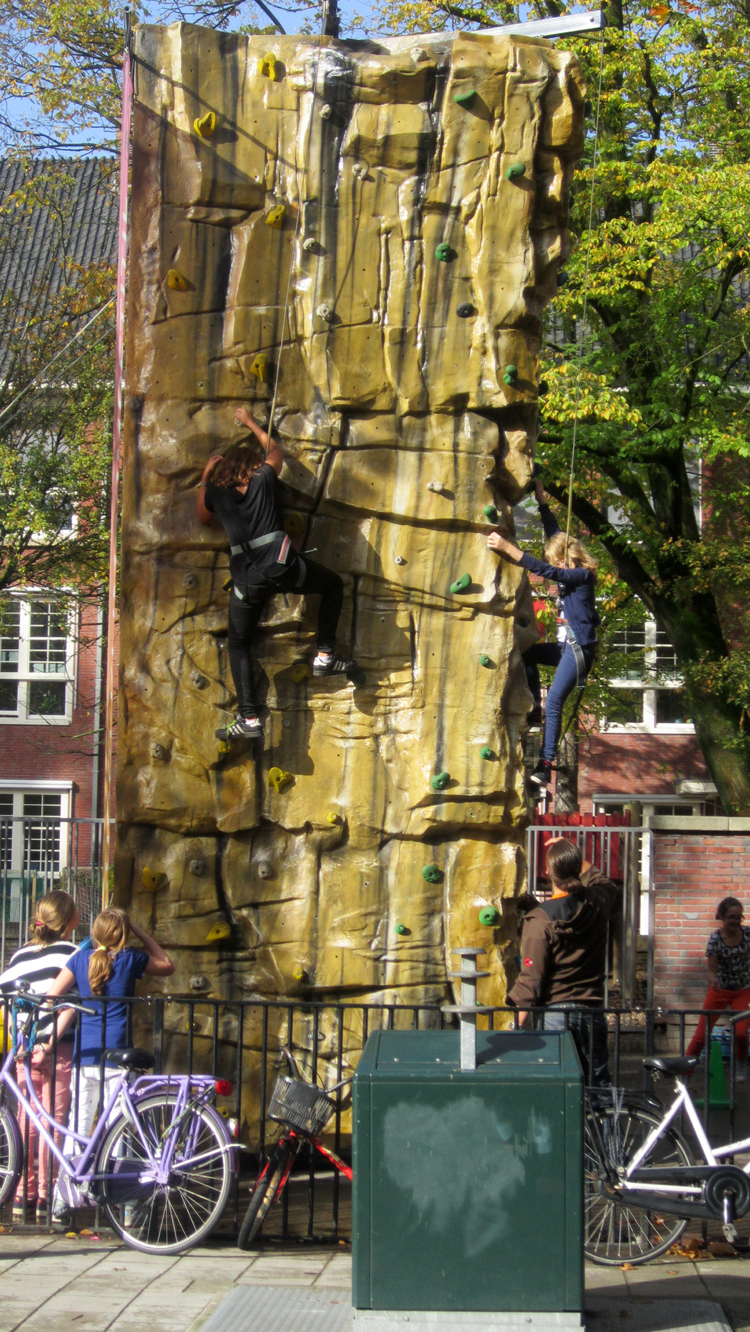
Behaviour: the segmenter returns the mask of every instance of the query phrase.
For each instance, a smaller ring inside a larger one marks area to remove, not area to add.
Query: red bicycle
[[[291,1052],[284,1047],[279,1054],[286,1060],[288,1072],[277,1079],[268,1109],[268,1117],[282,1124],[283,1130],[256,1184],[238,1236],[238,1247],[244,1250],[248,1248],[260,1229],[272,1203],[282,1195],[296,1159],[304,1144],[308,1142],[325,1157],[351,1182],[353,1175],[352,1169],[323,1143],[318,1136],[336,1110],[337,1104],[330,1095],[303,1078]],[[328,1091],[335,1092],[350,1082],[348,1077]]]

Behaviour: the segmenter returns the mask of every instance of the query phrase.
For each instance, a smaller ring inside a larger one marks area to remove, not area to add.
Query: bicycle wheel
[[[291,1158],[295,1151],[289,1142],[281,1141],[274,1149],[269,1160],[268,1168],[254,1190],[238,1236],[238,1247],[243,1250],[249,1247],[259,1230],[268,1211],[278,1192]]]
[[[662,1254],[679,1239],[687,1224],[687,1220],[630,1204],[619,1195],[613,1197],[602,1158],[602,1150],[606,1155],[606,1165],[617,1170],[626,1166],[651,1132],[661,1122],[658,1112],[626,1102],[619,1106],[601,1104],[587,1107],[584,1135],[584,1198],[585,1220],[584,1253],[594,1262],[601,1265],[642,1264]],[[687,1143],[677,1129],[671,1126],[655,1143],[645,1163],[649,1167],[687,1165],[694,1163]],[[590,1120],[595,1114],[599,1130],[598,1136]]]
[[[0,1208],[14,1193],[23,1168],[23,1144],[18,1122],[7,1106],[0,1106]]]
[[[201,1241],[217,1223],[229,1197],[234,1169],[227,1146],[229,1139],[221,1117],[209,1106],[196,1104],[177,1126],[170,1172],[166,1186],[155,1182],[144,1140],[158,1160],[174,1121],[176,1097],[166,1092],[145,1097],[136,1103],[138,1131],[126,1116],[119,1118],[106,1135],[96,1161],[98,1195],[113,1228],[130,1246],[145,1252],[166,1254],[183,1252]],[[191,1165],[190,1159],[198,1157],[204,1158]]]

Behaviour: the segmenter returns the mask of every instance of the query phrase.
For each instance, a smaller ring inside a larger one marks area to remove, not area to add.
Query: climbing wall
[[[487,550],[488,511],[512,534],[512,509],[530,480],[534,442],[541,315],[567,251],[568,184],[582,145],[583,88],[575,58],[542,40],[475,35],[358,44],[315,38],[250,38],[181,25],[138,28],[124,468],[116,895],[168,947],[178,966],[169,993],[232,999],[260,997],[436,1004],[450,999],[451,947],[485,946],[490,976],[479,989],[482,1002],[503,1003],[516,926],[512,900],[523,880],[522,726],[530,702],[518,651],[535,638],[526,580]],[[347,588],[339,644],[357,657],[365,683],[310,678],[318,599],[275,598],[262,624],[255,665],[263,682],[265,738],[221,753],[213,732],[234,714],[227,654],[227,547],[220,527],[203,528],[194,517],[197,484],[207,457],[244,437],[232,416],[241,403],[265,421],[278,375],[277,430],[287,459],[281,476],[287,527],[297,546],[340,572]],[[251,1052],[258,1036],[249,1020],[244,1033]]]

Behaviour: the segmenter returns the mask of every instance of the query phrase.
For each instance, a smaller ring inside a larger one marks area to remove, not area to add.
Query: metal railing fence
[[[103,890],[103,846],[104,820],[37,815],[2,815],[0,819],[0,970],[5,969],[13,952],[27,940],[37,900],[54,889],[63,889],[72,895],[77,904],[81,921],[77,936],[84,937],[90,932],[91,923],[101,909]]]
[[[156,1072],[206,1073],[232,1081],[234,1090],[222,1111],[241,1120],[240,1139],[245,1148],[241,1181],[220,1228],[226,1233],[236,1232],[258,1170],[278,1132],[278,1126],[266,1118],[277,1070],[277,1053],[283,1044],[292,1049],[306,1077],[328,1087],[351,1074],[369,1034],[378,1029],[445,1030],[455,1023],[436,1006],[297,1002],[261,999],[232,1002],[207,998],[154,997],[128,1000],[131,1042],[153,1052]],[[684,1053],[702,1010],[606,1010],[610,1074],[615,1085],[653,1091],[653,1077],[641,1066],[642,1057],[657,1052]],[[267,1236],[341,1240],[350,1234],[350,1192],[338,1173],[318,1169],[312,1153],[265,1223]],[[732,1046],[727,1069],[725,1106],[712,1105],[709,1058],[694,1078],[695,1094],[704,1096],[702,1114],[709,1133],[716,1141],[734,1140],[738,1124],[750,1138],[750,1084],[743,1086]],[[328,1129],[336,1153],[346,1157],[349,1149],[350,1123],[347,1106],[340,1103]],[[514,1021],[515,1010],[497,1007],[480,1016],[479,1025],[491,1030],[507,1029]],[[8,999],[0,1005],[3,1022],[0,1046],[5,1060],[9,1039]],[[27,1206],[26,1219],[34,1220],[26,1170],[20,1187]],[[98,1225],[101,1217],[90,1209],[74,1219],[74,1224]],[[576,1011],[590,1017],[592,1009],[566,1010],[566,1026]],[[9,1200],[0,1219],[10,1222],[12,1204]],[[544,1010],[535,1010],[538,1021]]]

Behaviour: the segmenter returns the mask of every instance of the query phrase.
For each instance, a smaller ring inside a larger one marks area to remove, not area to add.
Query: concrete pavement
[[[0,1235],[0,1332],[196,1332],[233,1288],[244,1284],[350,1290],[351,1262],[349,1248],[300,1245],[275,1246],[245,1254],[222,1242],[210,1243],[179,1258],[162,1258],[140,1254],[111,1239],[65,1238],[37,1233]],[[586,1265],[588,1326],[591,1332],[609,1325],[613,1317],[631,1320],[631,1326],[641,1326],[649,1305],[662,1301],[711,1300],[722,1306],[736,1332],[750,1332],[750,1260],[743,1258],[717,1259],[667,1258],[630,1271]]]

